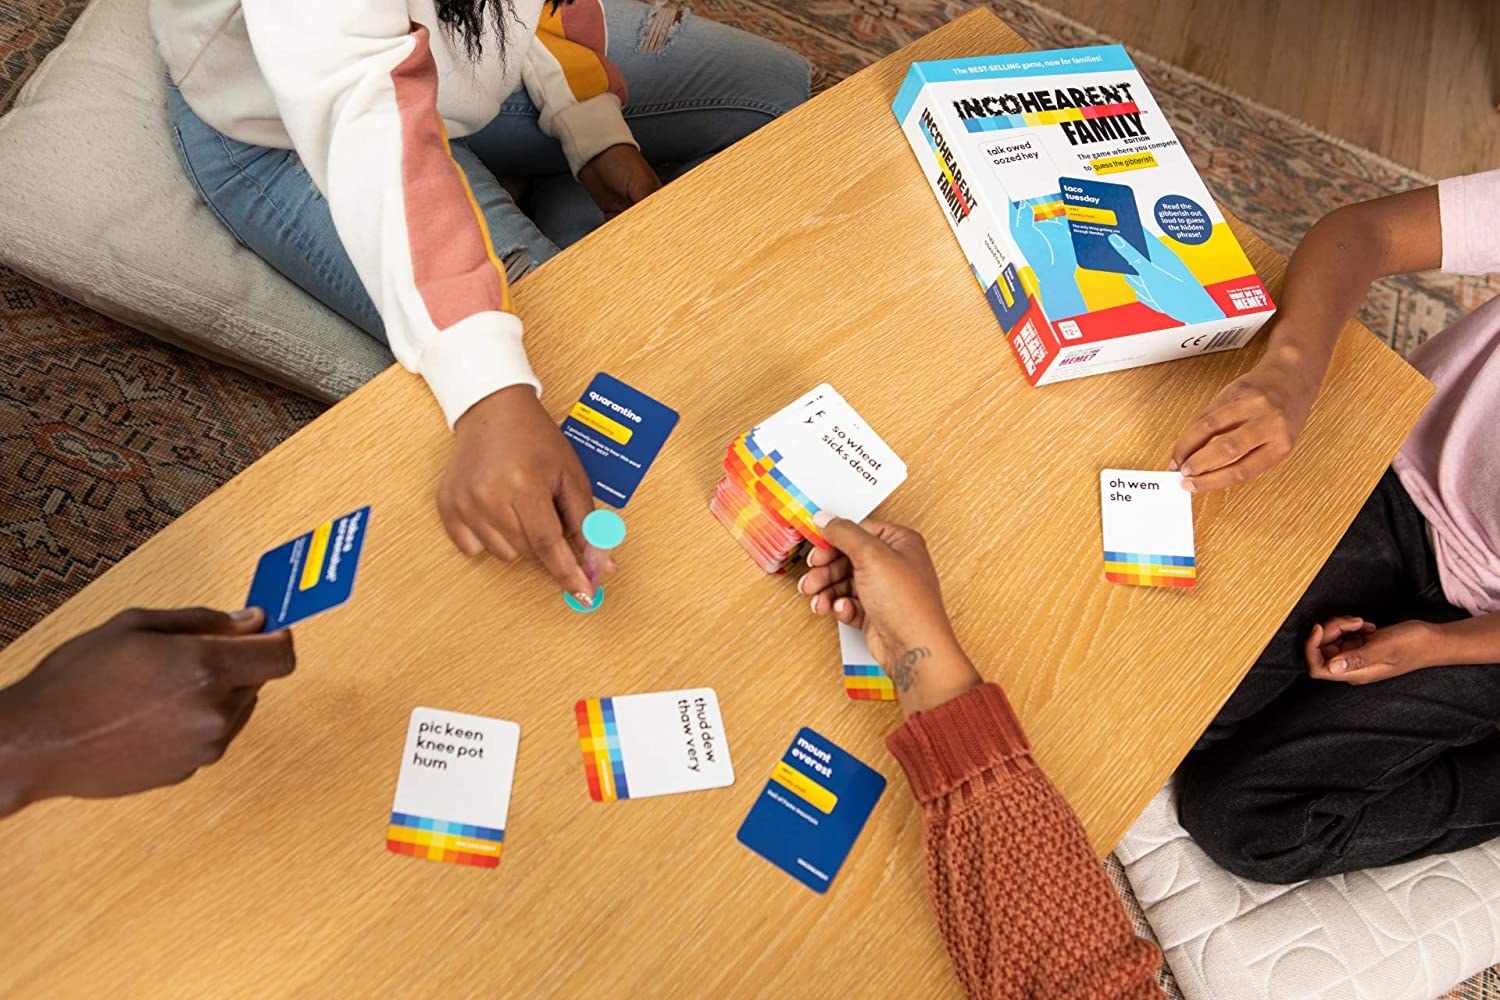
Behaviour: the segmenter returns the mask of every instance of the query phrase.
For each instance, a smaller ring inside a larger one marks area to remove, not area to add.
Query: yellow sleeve
[[[601,0],[578,0],[558,6],[546,3],[538,23],[536,40],[528,51],[522,78],[539,111],[542,131],[560,140],[573,173],[610,146],[622,143],[637,145],[622,114],[629,93],[624,77],[608,56],[608,30]]]

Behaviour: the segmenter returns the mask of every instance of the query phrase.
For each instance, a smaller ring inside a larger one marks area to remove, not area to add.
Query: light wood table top
[[[1349,523],[1429,397],[1426,383],[1361,327],[1346,329],[1327,388],[1294,458],[1253,486],[1196,501],[1201,586],[1186,592],[1114,586],[1102,580],[1097,470],[1161,467],[1177,433],[1222,384],[1254,362],[1258,347],[1036,389],[1026,386],[888,108],[910,61],[1025,49],[1021,39],[984,11],[935,32],[756,134],[552,261],[515,290],[532,357],[558,418],[601,368],[679,409],[682,421],[627,512],[631,530],[604,610],[579,618],[538,568],[461,558],[446,541],[431,500],[451,442],[425,385],[399,369],[385,373],[214,494],[0,654],[0,681],[20,677],[52,646],[127,606],[240,605],[258,554],[332,516],[374,504],[354,601],[297,629],[298,673],[265,689],[255,718],[223,762],[183,785],[117,802],[45,802],[0,825],[0,993],[35,996],[341,994],[522,995],[950,995],[957,989],[924,898],[920,814],[881,739],[899,722],[896,707],[845,698],[833,625],[810,617],[790,578],[763,577],[706,510],[727,440],[822,380],[831,381],[909,464],[911,476],[880,513],[928,533],[960,635],[984,674],[1005,683],[1045,767],[1077,810],[1101,853],[1113,845],[1211,718]],[[523,729],[503,862],[491,871],[389,855],[382,844],[410,710],[419,704],[515,720]],[[576,698],[695,686],[718,689],[738,779],[731,789],[601,805],[588,800],[572,711]],[[818,896],[736,843],[735,831],[799,726],[814,727],[893,779],[830,893]],[[1259,240],[1236,226],[1262,276],[1278,289],[1283,262]]]

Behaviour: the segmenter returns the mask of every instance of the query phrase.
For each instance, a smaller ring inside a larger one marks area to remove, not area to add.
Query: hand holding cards
[[[907,476],[906,466],[830,385],[823,384],[729,444],[724,463],[725,473],[710,504],[710,510],[766,573],[784,573],[806,542],[827,547],[812,518],[821,510],[856,522],[865,519]]]

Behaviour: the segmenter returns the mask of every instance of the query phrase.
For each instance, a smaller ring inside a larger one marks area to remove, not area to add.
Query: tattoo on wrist
[[[916,667],[919,661],[931,655],[930,648],[923,646],[908,649],[897,657],[890,671],[890,676],[894,686],[899,690],[903,692],[909,691],[915,681]]]

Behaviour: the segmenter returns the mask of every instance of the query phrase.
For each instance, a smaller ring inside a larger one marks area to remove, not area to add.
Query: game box
[[[1245,346],[1275,310],[1270,297],[1123,46],[1101,46],[912,64],[892,108],[1029,382],[1038,385]]]

